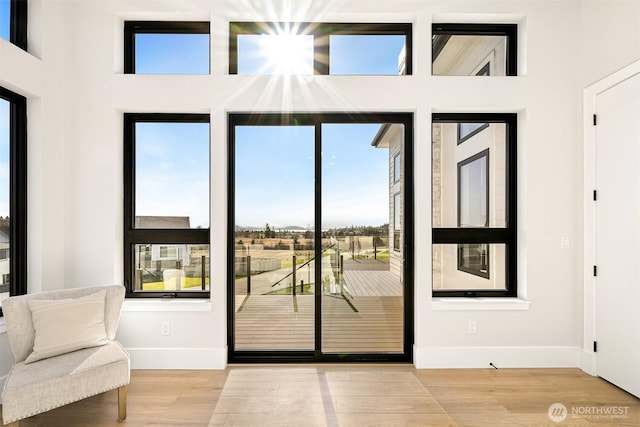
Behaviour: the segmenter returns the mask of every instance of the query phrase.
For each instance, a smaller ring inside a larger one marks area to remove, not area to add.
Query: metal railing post
[[[246,258],[246,270],[247,274],[246,279],[247,285],[247,289],[246,291],[247,295],[251,295],[251,257],[249,254]]]
[[[297,256],[293,255],[292,260],[293,264],[292,269],[292,294],[295,295],[296,295],[296,257]]]
[[[345,293],[343,291],[344,282],[343,277],[344,266],[343,268],[344,259],[344,255],[340,255],[339,266],[339,278],[341,293],[341,294]]]
[[[374,256],[374,260],[377,260],[377,237],[375,236],[374,235],[373,240]]]
[[[205,264],[206,260],[206,256],[202,254],[201,259],[201,288],[202,290],[206,290],[206,266]]]

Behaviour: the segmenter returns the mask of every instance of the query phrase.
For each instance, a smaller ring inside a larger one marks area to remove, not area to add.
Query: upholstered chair
[[[6,380],[2,396],[2,415],[4,423],[17,427],[20,420],[82,399],[118,388],[118,418],[121,422],[126,416],[126,397],[130,376],[129,355],[115,338],[125,291],[123,286],[100,286],[52,291],[11,297],[3,301],[2,307],[4,313],[9,341],[15,362]]]

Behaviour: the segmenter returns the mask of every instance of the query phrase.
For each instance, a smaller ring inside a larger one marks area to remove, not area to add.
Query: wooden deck
[[[245,300],[245,295],[236,295],[235,332],[235,350],[314,350],[314,295],[303,295],[294,297],[290,295],[252,295]],[[243,305],[241,311],[238,311],[241,303]]]
[[[403,349],[403,301],[401,296],[353,296],[349,304],[343,299],[330,296],[323,296],[322,327],[322,350],[326,353],[362,353],[369,352],[392,353],[401,353]],[[353,308],[358,309],[356,313]]]
[[[403,351],[403,300],[401,296],[360,296],[344,297],[340,295],[323,295],[322,335],[322,350],[326,353],[346,352],[350,353],[381,352],[399,353]],[[237,295],[236,300],[235,327],[235,350],[313,350],[315,338],[314,333],[314,295],[252,295],[245,299],[245,295]]]
[[[344,277],[345,287],[352,296],[403,296],[403,291],[402,284],[397,276],[389,271],[344,271]]]

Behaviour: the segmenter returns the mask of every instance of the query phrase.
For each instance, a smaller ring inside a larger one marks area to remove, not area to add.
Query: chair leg
[[[127,414],[127,384],[118,388],[118,421],[125,421]]]

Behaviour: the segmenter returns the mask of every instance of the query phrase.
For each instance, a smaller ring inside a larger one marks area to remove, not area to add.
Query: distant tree
[[[268,223],[267,223],[265,227],[265,238],[271,238],[275,237],[275,233],[274,229],[271,228]]]

